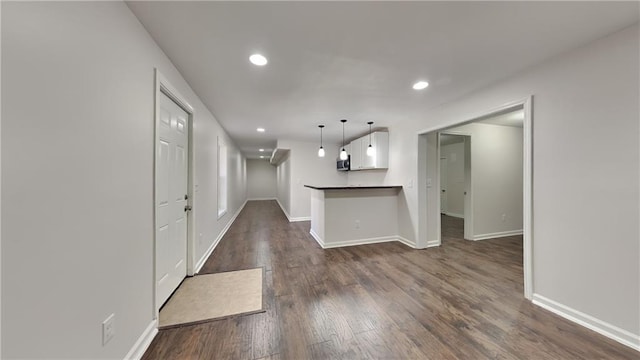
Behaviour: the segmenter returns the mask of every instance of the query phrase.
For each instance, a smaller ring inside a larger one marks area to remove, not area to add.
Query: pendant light
[[[367,123],[369,126],[369,143],[368,147],[366,151],[367,156],[373,156],[375,155],[375,151],[371,143],[371,127],[373,123],[374,122],[370,121]]]
[[[342,122],[343,132],[342,150],[340,152],[340,160],[346,160],[348,159],[348,155],[344,147],[344,126],[347,121],[346,119],[341,119],[343,120],[339,120]]]
[[[322,136],[324,125],[318,125],[319,129],[320,127],[321,135],[321,140],[320,147],[318,151],[318,156],[320,157],[324,157],[325,155],[325,151],[323,147],[323,140]]]

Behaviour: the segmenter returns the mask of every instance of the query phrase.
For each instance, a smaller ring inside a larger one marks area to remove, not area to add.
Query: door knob
[[[193,208],[189,205],[186,205],[184,209],[185,212],[191,211],[192,209]]]

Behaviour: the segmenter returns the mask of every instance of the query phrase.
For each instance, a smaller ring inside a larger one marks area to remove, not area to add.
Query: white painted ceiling
[[[366,121],[375,121],[374,127],[386,127],[397,122],[423,117],[425,110],[491,84],[553,56],[607,35],[638,21],[638,3],[584,2],[209,2],[170,2],[140,1],[127,4],[199,96],[249,158],[259,157],[258,148],[274,148],[277,139],[319,140],[318,124],[325,124],[325,140],[340,142],[342,135],[340,119],[347,118],[346,137],[353,138],[367,132]],[[256,52],[264,54],[270,62],[263,68],[248,63],[248,56]],[[424,91],[415,91],[410,86],[421,78],[432,84]],[[257,126],[266,128],[266,133],[256,133]]]

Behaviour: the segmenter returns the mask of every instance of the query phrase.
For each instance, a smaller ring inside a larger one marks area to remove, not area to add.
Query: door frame
[[[153,293],[153,316],[156,321],[159,317],[159,311],[156,281],[156,226],[157,222],[156,205],[157,147],[159,140],[160,108],[160,98],[162,94],[166,95],[186,112],[188,116],[187,122],[188,132],[188,155],[187,186],[188,204],[193,209],[187,215],[187,238],[186,261],[186,276],[194,276],[195,254],[195,223],[194,190],[195,168],[193,138],[193,127],[194,109],[186,100],[159,70],[155,67],[154,115],[153,175],[153,271],[152,269],[153,277],[152,281]]]
[[[523,250],[524,298],[531,300],[533,293],[533,197],[532,189],[533,176],[533,148],[532,135],[533,123],[532,110],[533,96],[531,95],[519,100],[513,101],[492,109],[478,111],[474,114],[437,126],[423,130],[417,132],[418,140],[418,195],[418,228],[417,247],[422,248],[441,245],[427,239],[427,224],[429,205],[427,201],[427,186],[421,186],[427,184],[427,134],[446,130],[452,127],[474,122],[478,119],[515,108],[522,107],[524,111],[523,136]],[[435,168],[438,173],[435,180],[439,182],[440,135],[437,135],[437,152],[436,156],[437,162]],[[438,236],[440,241],[441,224],[438,217],[435,222]],[[438,184],[435,206],[440,207],[440,193]]]

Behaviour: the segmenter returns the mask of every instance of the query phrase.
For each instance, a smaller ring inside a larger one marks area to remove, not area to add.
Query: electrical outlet
[[[111,314],[108,318],[103,321],[102,326],[102,334],[103,346],[105,345],[114,337],[115,333],[115,314]]]
[[[360,220],[356,220],[355,223],[355,227],[356,229],[360,229]]]

